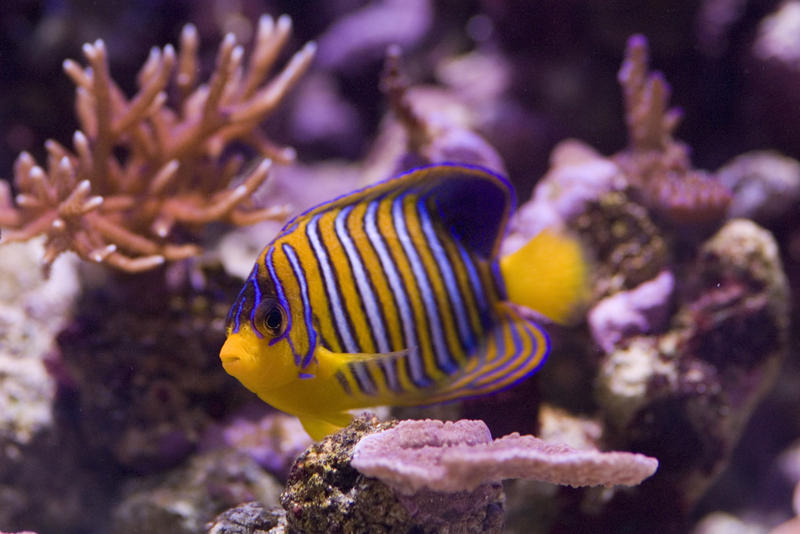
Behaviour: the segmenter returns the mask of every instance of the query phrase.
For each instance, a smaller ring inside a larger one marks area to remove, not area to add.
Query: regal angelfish
[[[552,232],[543,232],[515,253],[498,261],[498,250],[513,206],[513,189],[506,179],[481,168],[450,164],[422,168],[327,202],[292,219],[260,254],[227,318],[227,338],[220,355],[224,369],[270,405],[299,417],[306,431],[316,440],[350,423],[350,409],[382,405],[419,405],[485,394],[510,386],[536,372],[550,351],[548,336],[539,325],[520,316],[509,301],[531,308],[556,321],[563,321],[585,294],[586,264],[576,241]]]

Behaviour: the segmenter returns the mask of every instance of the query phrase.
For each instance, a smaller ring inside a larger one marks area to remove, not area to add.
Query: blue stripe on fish
[[[400,195],[393,201],[392,208],[393,220],[399,239],[409,261],[422,297],[430,331],[433,341],[437,367],[446,374],[450,374],[458,368],[458,364],[451,358],[444,337],[443,329],[438,310],[428,278],[427,273],[415,248],[414,242],[409,235],[406,225],[404,211],[405,195]]]
[[[423,232],[428,241],[429,247],[435,259],[439,273],[443,280],[450,299],[451,306],[456,318],[456,324],[459,331],[462,349],[468,354],[474,346],[474,335],[470,328],[470,324],[461,294],[455,278],[454,270],[444,249],[440,242],[429,214],[426,200],[421,198],[418,204],[418,212],[422,225]]]
[[[292,246],[284,242],[282,249],[290,263],[301,290],[301,297],[303,304],[304,321],[309,335],[309,347],[307,353],[303,355],[300,367],[304,369],[311,363],[317,343],[317,334],[312,323],[310,301],[308,291],[308,287],[305,273]]]
[[[423,388],[433,382],[426,374],[419,350],[415,331],[416,323],[404,284],[377,224],[377,212],[383,199],[379,198],[369,203],[365,215],[365,229],[369,240],[377,254],[386,275],[398,308],[403,327],[402,331],[406,348],[410,351],[405,361],[409,368],[409,375],[416,388]]]
[[[320,237],[318,227],[319,220],[322,214],[318,214],[311,218],[306,228],[306,232],[323,275],[325,288],[330,302],[330,310],[335,323],[337,332],[345,352],[357,354],[360,350],[347,319],[347,311],[344,306],[338,282],[332,266],[327,248]]]

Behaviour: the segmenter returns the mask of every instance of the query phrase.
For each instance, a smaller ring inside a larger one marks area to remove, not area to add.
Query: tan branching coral
[[[549,443],[532,436],[514,433],[493,441],[488,428],[482,421],[465,420],[454,422],[407,420],[390,429],[364,437],[355,447],[352,465],[363,474],[377,478],[402,492],[411,493],[424,488],[445,492],[471,490],[485,483],[510,478],[529,478],[563,485],[580,486],[603,485],[637,485],[655,472],[659,461],[642,455],[624,452],[602,452],[595,450],[578,450],[563,444]]]
[[[285,15],[276,20],[264,15],[259,21],[255,42],[246,65],[244,49],[230,33],[219,46],[215,69],[207,83],[199,82],[198,35],[193,25],[184,26],[178,53],[171,45],[153,49],[138,75],[138,92],[129,99],[111,77],[104,43],[100,40],[82,47],[88,64],[85,68],[71,60],[64,61],[64,69],[76,85],[76,112],[82,128],[74,134],[72,152],[53,140],[47,142],[47,165],[41,166],[25,151],[18,157],[14,169],[15,199],[7,183],[0,180],[0,226],[5,227],[3,241],[23,240],[44,233],[48,237],[43,262],[46,271],[59,254],[70,249],[85,259],[132,272],[150,269],[166,261],[186,258],[200,252],[197,244],[181,243],[175,225],[190,227],[217,221],[243,225],[286,216],[283,207],[253,207],[250,196],[266,180],[271,160],[284,163],[294,160],[294,149],[274,145],[259,128],[259,124],[272,112],[309,66],[316,46],[308,42],[271,80],[267,78],[291,32],[291,20]],[[233,142],[246,146],[262,160],[250,167],[244,153],[229,154]]]
[[[642,194],[643,200],[651,207],[675,222],[684,223],[700,223],[718,221],[723,217],[731,200],[729,189],[707,173],[693,168],[690,159],[690,149],[683,143],[673,138],[673,134],[680,122],[681,112],[676,108],[669,108],[670,88],[660,72],[650,72],[647,42],[642,35],[634,35],[629,39],[624,60],[618,74],[618,79],[623,91],[627,125],[629,136],[629,146],[615,157],[616,161],[627,173],[632,183]]]

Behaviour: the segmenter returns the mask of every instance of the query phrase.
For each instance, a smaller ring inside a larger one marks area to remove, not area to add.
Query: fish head
[[[239,380],[248,389],[261,396],[263,392],[280,387],[296,379],[298,374],[297,363],[298,357],[291,339],[292,303],[295,299],[276,294],[267,280],[259,276],[259,270],[257,265],[246,281],[226,320],[227,338],[220,352],[220,357],[224,370]]]

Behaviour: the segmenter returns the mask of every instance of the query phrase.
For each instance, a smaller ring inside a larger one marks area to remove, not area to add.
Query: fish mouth
[[[219,355],[223,367],[228,371],[238,368],[240,364],[244,359],[246,355],[240,339],[232,337],[229,337],[224,344]]]

